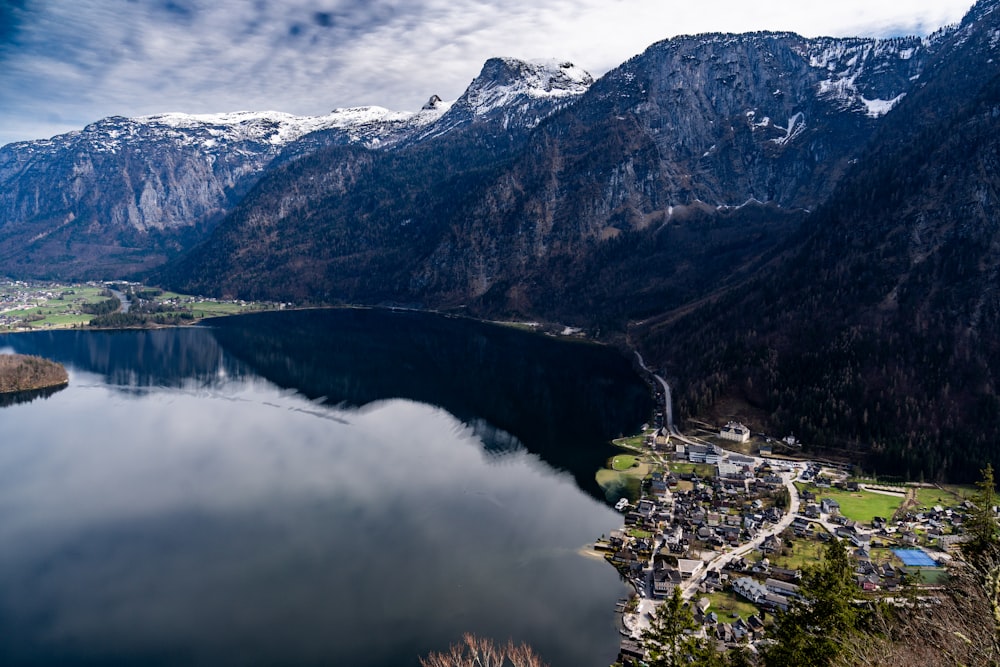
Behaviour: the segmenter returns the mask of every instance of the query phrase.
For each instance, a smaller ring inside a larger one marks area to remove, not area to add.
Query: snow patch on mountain
[[[808,58],[811,67],[825,71],[826,77],[817,84],[816,93],[819,98],[832,102],[841,109],[862,113],[872,118],[881,117],[893,108],[905,94],[907,85],[920,77],[920,56],[932,48],[929,42],[915,38],[834,40],[822,38],[808,43],[800,53]]]
[[[902,93],[891,100],[883,100],[877,99],[869,100],[860,95],[860,99],[867,109],[867,115],[872,118],[878,118],[886,114],[893,109],[900,100],[905,97],[906,93]]]
[[[380,129],[388,130],[406,124],[420,126],[435,121],[447,109],[442,105],[416,112],[395,112],[379,106],[370,106],[334,109],[330,114],[319,116],[299,116],[273,111],[256,112],[246,111],[227,113],[197,115],[177,113],[162,114],[138,118],[137,122],[179,130],[197,130],[206,131],[214,137],[224,137],[231,140],[265,141],[274,146],[283,146],[315,131],[337,129],[352,131],[352,140],[379,139]]]
[[[806,125],[804,121],[804,116],[800,111],[789,118],[787,127],[783,128],[779,126],[774,126],[776,129],[785,131],[785,136],[771,139],[772,142],[778,145],[785,145],[801,134],[805,130]]]
[[[509,58],[494,58],[486,63],[481,74],[469,87],[460,101],[478,116],[483,116],[498,108],[515,106],[521,98],[540,100],[575,97],[587,91],[594,81],[589,73],[569,62],[552,60],[538,61],[525,61]]]

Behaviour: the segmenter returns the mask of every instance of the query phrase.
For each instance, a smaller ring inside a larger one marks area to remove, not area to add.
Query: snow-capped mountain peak
[[[497,108],[509,105],[518,98],[538,99],[572,97],[585,93],[593,83],[593,78],[589,73],[569,62],[553,60],[527,61],[510,58],[492,58],[485,63],[479,76],[474,80],[458,103],[468,108],[477,116],[483,116]]]

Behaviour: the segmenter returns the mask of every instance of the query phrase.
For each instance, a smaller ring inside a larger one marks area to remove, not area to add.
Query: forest
[[[23,392],[63,385],[68,383],[68,374],[64,367],[54,362],[36,356],[0,354],[0,393]]]

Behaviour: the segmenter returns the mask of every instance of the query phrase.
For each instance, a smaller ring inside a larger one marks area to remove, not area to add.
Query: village
[[[720,649],[752,644],[763,639],[772,613],[788,609],[798,594],[803,568],[818,563],[824,542],[834,539],[845,540],[854,559],[858,598],[892,598],[905,588],[909,593],[928,597],[947,579],[946,564],[958,557],[955,546],[963,540],[963,524],[971,507],[969,488],[913,484],[889,485],[851,478],[845,467],[775,455],[775,440],[762,436],[751,438],[750,428],[732,421],[713,434],[701,433],[695,438],[682,435],[671,425],[645,430],[642,436],[615,441],[624,451],[608,463],[614,474],[639,480],[639,493],[635,498],[622,497],[615,507],[625,514],[623,526],[594,545],[633,587],[635,593],[619,602],[622,640],[619,663],[636,664],[644,658],[641,638],[658,604],[679,587],[705,637],[717,639]],[[779,444],[794,454],[794,438]]]
[[[122,291],[140,295],[147,309],[160,313],[189,314],[191,319],[185,319],[183,323],[191,323],[201,318],[223,316],[267,308],[284,308],[287,304],[263,304],[246,302],[241,300],[220,300],[180,294],[143,286],[137,283],[96,281],[84,283],[62,283],[35,281],[0,280],[0,331],[7,332],[79,328],[88,326],[97,315],[92,307],[106,300],[113,294],[122,300],[122,311],[129,311],[129,301]]]

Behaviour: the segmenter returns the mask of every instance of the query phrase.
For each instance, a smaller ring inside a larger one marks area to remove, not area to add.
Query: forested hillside
[[[979,4],[924,76],[922,85],[885,119],[867,152],[839,186],[830,201],[810,218],[800,237],[764,271],[735,290],[721,294],[693,312],[672,314],[638,328],[636,336],[681,381],[680,413],[698,415],[726,395],[760,411],[762,424],[783,435],[792,431],[816,451],[862,454],[869,470],[912,478],[973,478],[986,461],[996,461],[1000,419],[997,383],[1000,378],[1000,296],[997,283],[1000,255],[1000,66],[996,61],[999,17]],[[683,342],[683,354],[676,354],[678,340]]]

